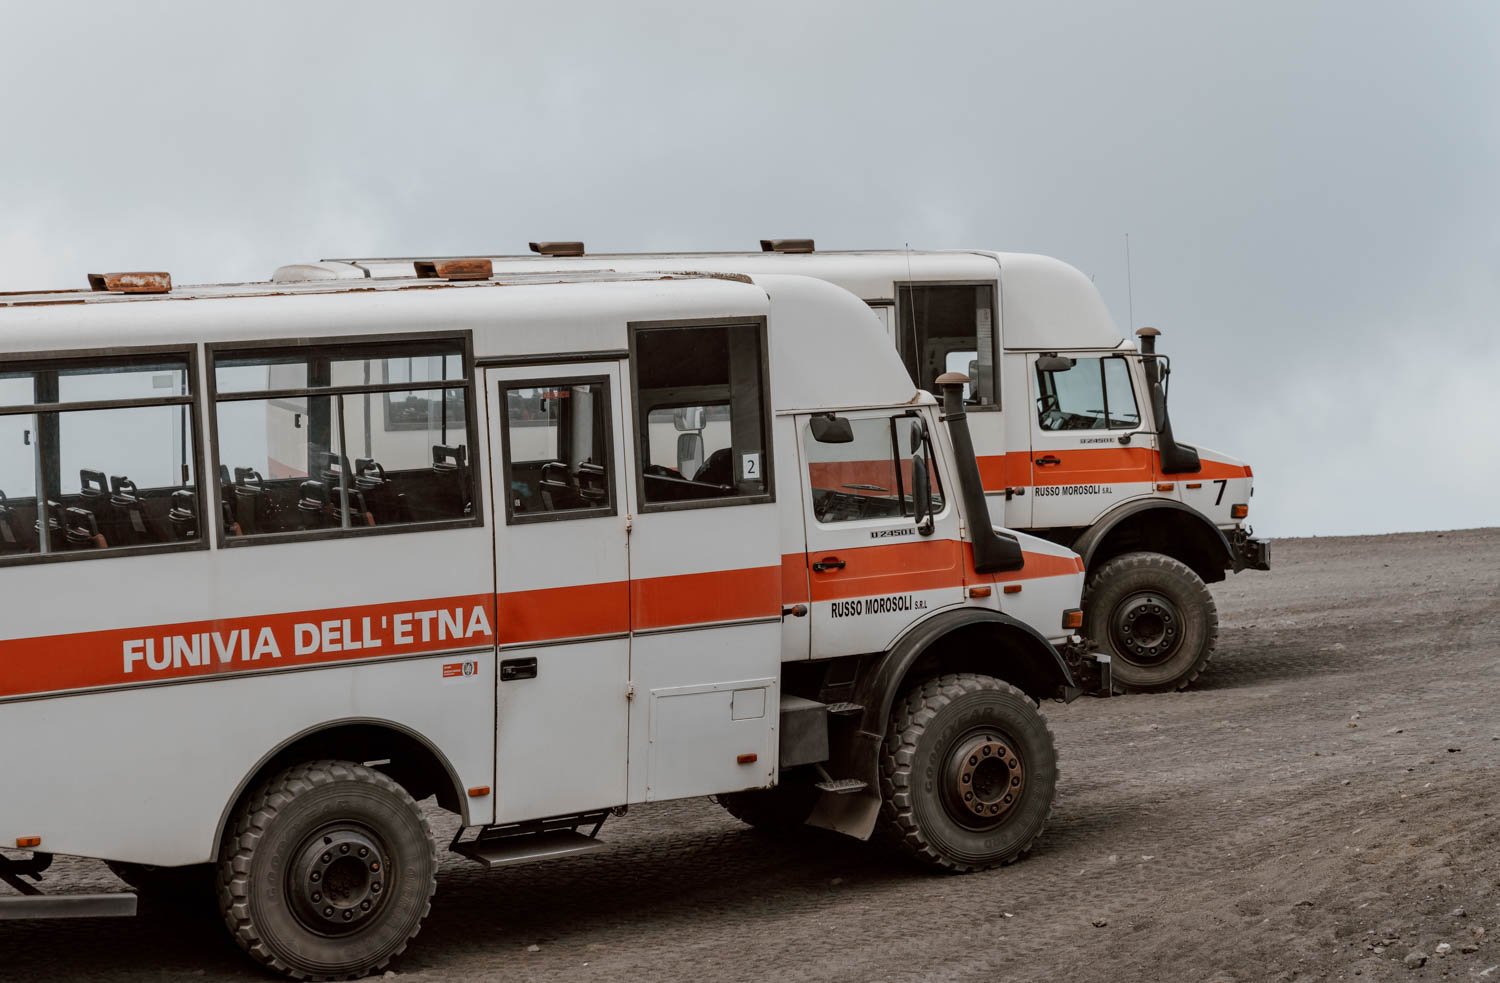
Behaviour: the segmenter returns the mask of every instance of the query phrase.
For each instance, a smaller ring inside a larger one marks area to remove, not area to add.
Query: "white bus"
[[[1206,669],[1219,634],[1216,606],[1206,586],[1244,569],[1268,569],[1268,545],[1246,525],[1253,485],[1250,465],[1223,453],[1177,442],[1167,412],[1168,358],[1155,351],[1157,331],[1143,328],[1139,341],[1121,335],[1092,281],[1070,265],[1046,256],[988,251],[816,251],[812,240],[762,240],[759,253],[586,254],[580,242],[531,243],[536,255],[490,257],[498,271],[674,269],[809,275],[837,284],[867,302],[917,385],[931,389],[941,373],[958,370],[975,379],[965,393],[984,486],[995,522],[1070,546],[1083,555],[1087,566],[1085,634],[1113,656],[1115,686],[1124,691],[1153,692],[1185,688]],[[344,259],[281,267],[272,279],[285,282],[413,275],[414,257],[383,259]]]
[[[496,277],[480,262],[434,263],[423,279],[171,288],[164,274],[102,275],[91,291],[0,295],[0,742],[12,750],[0,765],[0,878],[22,893],[0,899],[0,917],[130,912],[135,896],[42,897],[30,880],[57,854],[102,858],[142,893],[210,884],[233,938],[261,965],[301,978],[342,978],[384,968],[415,936],[436,885],[437,848],[418,801],[431,797],[463,823],[451,849],[493,868],[594,849],[606,817],[632,804],[709,794],[753,825],[812,823],[864,838],[883,825],[908,854],[949,870],[975,870],[1016,860],[1041,834],[1057,784],[1053,741],[1037,704],[1107,683],[1106,666],[1080,646],[1082,560],[1064,546],[991,527],[973,455],[959,374],[937,379],[947,406],[916,388],[864,307],[845,291],[808,277],[591,273]]]

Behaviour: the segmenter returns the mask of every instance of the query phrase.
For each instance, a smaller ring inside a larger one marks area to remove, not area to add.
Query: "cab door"
[[[842,414],[837,418],[849,425],[830,428],[810,416],[797,417],[803,473],[812,652],[813,659],[883,651],[903,629],[932,611],[963,602],[964,554],[958,511],[946,477],[935,464],[922,416],[884,410]],[[914,478],[921,469],[927,471],[934,509],[929,524],[917,515]]]
[[[1157,476],[1156,438],[1143,423],[1143,401],[1131,360],[1122,355],[1066,354],[1060,355],[1027,355],[1031,393],[1031,524],[1033,528],[1080,527],[1090,525],[1102,512],[1131,498],[1152,493]]]
[[[621,433],[621,372],[615,362],[486,369],[493,496],[498,648],[496,778],[497,824],[615,806],[627,802],[630,653],[630,608],[627,521],[620,471],[626,455]]]

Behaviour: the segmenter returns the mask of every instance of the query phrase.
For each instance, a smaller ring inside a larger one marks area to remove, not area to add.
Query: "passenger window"
[[[216,453],[221,489],[223,525],[231,541],[261,536],[416,526],[427,523],[472,521],[474,514],[474,476],[469,453],[470,415],[464,353],[458,340],[382,346],[374,351],[347,349],[215,353]]]
[[[632,333],[632,367],[635,383],[638,457],[641,463],[640,489],[644,509],[666,508],[688,504],[734,504],[771,500],[768,401],[764,357],[764,322],[701,326],[637,326]]]
[[[818,442],[810,426],[804,438],[815,519],[821,523],[901,518],[915,516],[913,475],[916,461],[920,457],[928,471],[934,515],[943,511],[943,496],[931,452],[916,417],[899,417],[851,420],[852,442]]]
[[[1046,431],[1133,429],[1140,425],[1140,417],[1126,360],[1119,356],[1076,358],[1072,367],[1062,371],[1037,371],[1039,388],[1038,409],[1040,427]]]
[[[508,521],[514,523],[553,518],[575,518],[614,513],[612,448],[613,444],[609,389],[604,378],[506,383],[500,387],[504,441],[504,468]]]
[[[965,387],[964,398],[973,407],[999,407],[999,381],[996,372],[996,337],[994,329],[994,285],[907,284],[898,286],[898,348],[905,364],[920,387],[933,392],[938,375],[955,370],[968,376],[971,384]]]
[[[118,555],[139,548],[201,543],[201,498],[195,479],[194,412],[189,361],[184,357],[43,362],[0,376],[0,559],[53,554]],[[29,403],[31,412],[14,412]]]

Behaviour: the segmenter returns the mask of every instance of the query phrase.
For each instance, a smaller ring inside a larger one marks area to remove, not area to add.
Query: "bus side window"
[[[959,371],[970,377],[970,385],[965,387],[965,401],[977,407],[998,407],[1000,403],[996,365],[996,338],[994,328],[994,286],[990,284],[899,284],[897,346],[905,364],[920,387],[935,392],[935,379],[946,371]]]
[[[471,465],[469,381],[461,341],[444,339],[362,346],[315,347],[285,346],[257,352],[215,352],[217,460],[225,475],[232,475],[223,522],[229,539],[421,526],[426,523],[471,521],[475,516],[475,472]]]
[[[712,504],[738,504],[772,500],[764,321],[759,320],[711,325],[646,325],[632,327],[631,350],[641,499],[645,510]]]
[[[113,556],[135,547],[193,546],[203,542],[195,523],[173,525],[172,510],[196,512],[200,495],[195,479],[197,454],[188,356],[127,354],[98,358],[62,358],[39,361],[0,375],[0,560],[48,554]]]
[[[504,471],[508,522],[515,523],[544,518],[570,518],[614,514],[612,449],[613,437],[609,410],[610,398],[607,380],[600,378],[503,383],[500,390],[503,436]]]

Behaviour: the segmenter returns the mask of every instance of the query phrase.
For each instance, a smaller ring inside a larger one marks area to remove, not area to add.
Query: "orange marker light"
[[[472,798],[480,798],[490,795],[491,791],[491,786],[478,786],[467,789],[468,796]]]
[[[744,753],[738,755],[736,759],[738,765],[754,764],[758,759],[757,753]]]
[[[28,849],[40,846],[42,839],[40,836],[26,836],[24,837],[18,837],[15,842],[18,849]]]
[[[1159,483],[1155,486],[1157,492],[1169,492],[1175,490],[1175,483]]]
[[[1234,519],[1245,519],[1248,515],[1248,504],[1236,504],[1231,506],[1231,517]]]
[[[1062,628],[1067,629],[1078,629],[1083,627],[1083,613],[1081,609],[1068,609],[1064,611],[1062,619]]]
[[[992,588],[988,586],[973,586],[968,589],[968,596],[972,598],[986,598],[992,595]]]
[[[1188,482],[1185,487],[1188,489],[1202,489],[1202,482]]]
[[[1019,584],[1008,584],[1003,588],[1004,594],[1016,594],[1021,592],[1023,585]]]

